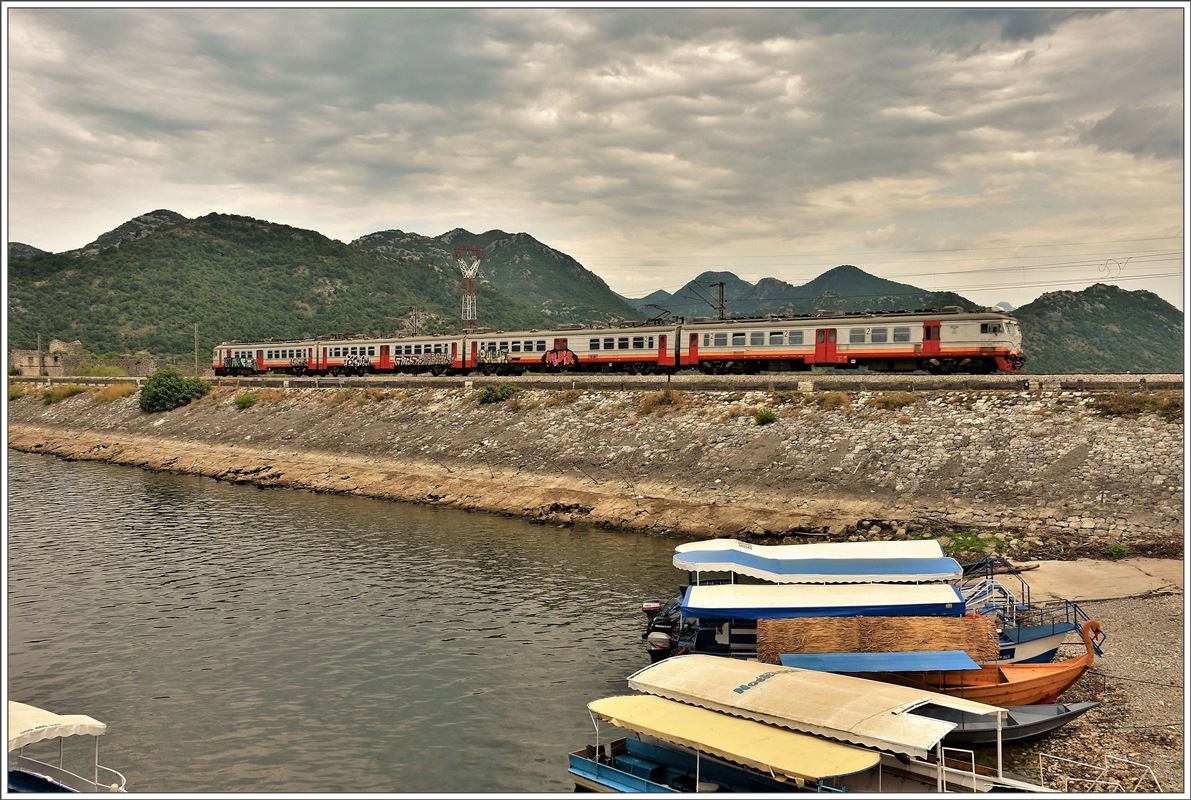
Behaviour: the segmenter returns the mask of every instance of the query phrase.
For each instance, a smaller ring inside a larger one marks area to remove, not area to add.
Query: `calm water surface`
[[[268,490],[102,464],[76,463],[10,451],[8,472],[9,692],[12,698],[66,713],[87,713],[109,724],[102,761],[126,773],[132,791],[569,791],[565,753],[588,742],[593,731],[584,705],[594,698],[627,691],[623,678],[648,662],[640,643],[640,600],[670,594],[685,577],[669,564],[674,541],[606,531],[547,527],[491,516],[284,490]]]

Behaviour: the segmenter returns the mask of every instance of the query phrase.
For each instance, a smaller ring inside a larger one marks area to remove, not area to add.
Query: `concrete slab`
[[[1031,588],[1032,600],[1063,598],[1078,601],[1103,600],[1137,596],[1157,592],[1183,592],[1185,561],[1176,559],[1133,558],[1116,561],[1081,559],[1070,561],[1048,561],[1028,562],[1039,566],[1021,574]]]

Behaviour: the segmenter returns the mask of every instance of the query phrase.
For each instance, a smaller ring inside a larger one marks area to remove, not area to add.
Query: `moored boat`
[[[1095,702],[1067,703],[1050,703],[1007,708],[1001,732],[1003,743],[1022,742],[1036,739],[1060,728],[1099,705]],[[995,744],[996,738],[995,726],[986,718],[947,709],[937,708],[919,712],[936,718],[957,722],[957,727],[943,739],[945,743],[951,745],[981,746]]]
[[[1002,709],[953,697],[851,677],[709,656],[685,655],[658,662],[628,677],[629,687],[650,696],[608,698],[589,705],[596,728],[596,746],[570,754],[571,773],[579,787],[607,791],[669,792],[674,790],[911,792],[948,791],[1046,791],[1042,787],[1002,770],[999,749],[996,768],[979,766],[969,752],[944,747],[942,738],[957,725],[916,713],[921,709],[936,706],[978,715],[1002,715]],[[601,748],[599,721],[606,721],[648,740],[624,739]],[[711,775],[710,766],[744,771],[748,781],[734,773]]]
[[[126,781],[122,774],[99,763],[99,739],[106,731],[106,724],[85,715],[61,715],[20,702],[8,701],[8,791],[14,793],[74,793],[123,792]],[[71,772],[64,767],[64,738],[77,735],[88,735],[94,737],[94,758],[89,777]],[[59,741],[58,761],[56,765],[25,755],[24,748],[55,739]]]
[[[1096,620],[1090,620],[1083,625],[1081,633],[1087,651],[1082,656],[1055,663],[1034,663],[985,665],[976,670],[946,670],[934,672],[875,673],[872,677],[885,681],[932,691],[998,706],[1011,707],[1054,702],[1088,670],[1093,666],[1095,658],[1094,638],[1100,634],[1100,623]]]

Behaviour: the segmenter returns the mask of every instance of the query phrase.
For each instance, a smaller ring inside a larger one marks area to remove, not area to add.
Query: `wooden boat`
[[[1001,734],[1003,743],[1028,741],[1054,731],[1099,705],[1095,702],[1042,704],[1008,708]],[[955,710],[937,707],[928,707],[915,712],[932,718],[955,722],[959,725],[944,738],[944,743],[949,746],[995,745],[997,736],[995,720]]]
[[[978,670],[955,670],[913,673],[884,673],[870,676],[889,682],[946,694],[1001,707],[1013,707],[1053,702],[1093,666],[1095,655],[1094,638],[1100,634],[1100,623],[1096,620],[1090,620],[1083,625],[1081,633],[1086,649],[1084,656],[1055,663],[1029,663],[984,665]]]

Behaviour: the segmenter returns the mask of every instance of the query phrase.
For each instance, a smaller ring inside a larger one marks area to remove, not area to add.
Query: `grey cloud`
[[[1082,139],[1104,150],[1113,150],[1170,159],[1180,159],[1184,153],[1183,127],[1185,120],[1181,109],[1173,104],[1147,107],[1127,106],[1116,108],[1112,113],[1098,121],[1084,133]]]

